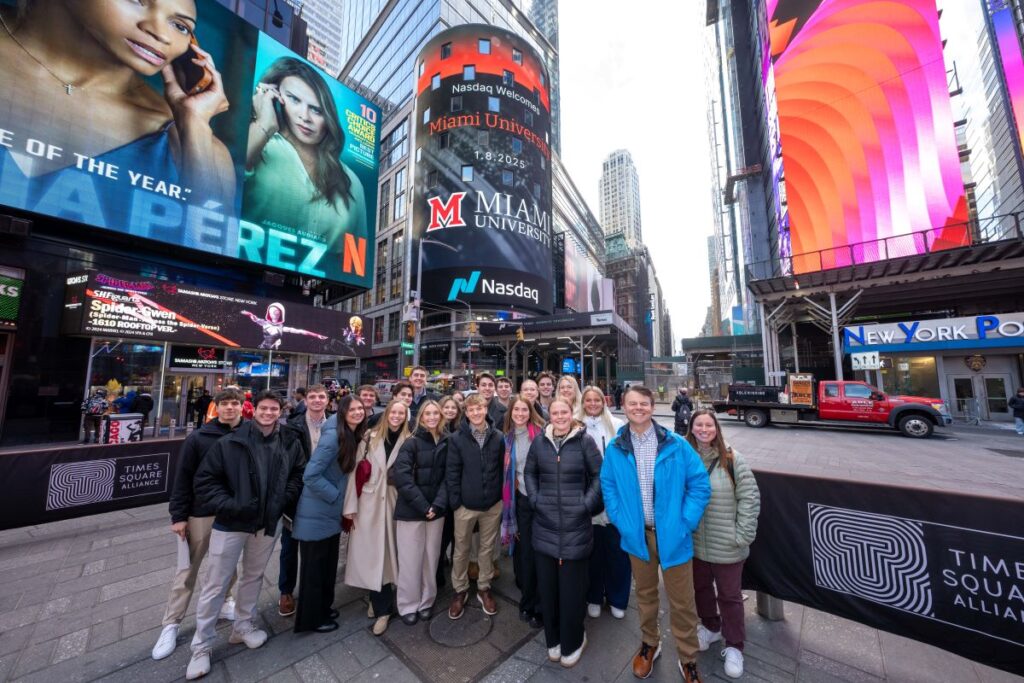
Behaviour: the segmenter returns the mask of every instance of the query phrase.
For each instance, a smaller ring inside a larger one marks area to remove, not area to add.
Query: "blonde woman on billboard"
[[[284,57],[277,60],[260,76],[253,99],[253,111],[248,140],[243,216],[245,220],[267,227],[283,226],[287,229],[308,233],[325,242],[331,251],[340,250],[340,235],[366,229],[365,196],[361,182],[341,160],[345,137],[332,94],[325,79],[310,66],[298,58]]]
[[[229,151],[211,130],[210,120],[230,107],[222,80],[211,55],[196,43],[197,9],[195,0],[151,0],[145,3],[98,0],[21,0],[16,7],[0,6],[0,119],[14,134],[0,149],[0,163],[8,154],[29,183],[23,202],[34,208],[45,203],[56,183],[91,177],[93,192],[79,199],[85,221],[106,227],[127,202],[125,191],[141,188],[191,203],[207,199],[233,205],[237,181]],[[158,92],[145,79],[159,74],[163,81],[163,93]]]

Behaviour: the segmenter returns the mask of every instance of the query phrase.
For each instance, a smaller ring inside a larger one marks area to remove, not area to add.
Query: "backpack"
[[[97,396],[93,396],[83,402],[83,412],[89,415],[102,415],[106,410],[106,400]]]
[[[147,395],[137,395],[133,405],[133,411],[144,414],[149,414],[152,410],[154,406],[154,402],[151,396]]]
[[[734,488],[736,485],[736,480],[734,466],[734,459],[730,458],[727,468],[727,472]],[[718,464],[721,458],[716,458],[706,470],[710,478],[710,476]],[[732,448],[730,445],[728,448],[729,453],[732,454]]]

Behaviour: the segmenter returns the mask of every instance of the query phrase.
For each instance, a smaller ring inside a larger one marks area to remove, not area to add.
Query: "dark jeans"
[[[380,591],[369,591],[369,597],[370,603],[373,608],[375,618],[393,614],[394,610],[394,584],[385,584]]]
[[[297,543],[301,561],[301,591],[298,598],[294,632],[314,630],[319,626],[330,621],[330,611],[334,602],[340,542],[340,533],[326,539],[318,541],[291,541],[293,545]]]
[[[535,554],[538,584],[543,614],[546,648],[561,645],[561,653],[567,657],[581,646],[584,635],[584,621],[586,614],[586,596],[589,560],[561,560],[539,553]]]
[[[448,558],[448,550],[452,545],[454,541],[454,511],[449,511],[445,514],[441,540],[441,549],[436,574],[436,581],[438,588],[444,587],[446,581],[445,576],[447,572],[445,567],[450,565]]]
[[[627,609],[631,587],[631,565],[627,553],[621,549],[621,537],[615,526],[611,524],[605,526],[596,524],[592,526],[594,534],[594,544],[589,569],[590,582],[587,597],[587,603],[602,605],[607,598],[608,604],[619,609]]]
[[[516,491],[516,514],[519,537],[514,545],[513,562],[517,589],[521,590],[521,598],[519,604],[520,611],[535,615],[539,613],[540,601],[537,585],[537,572],[535,560],[535,553],[532,542],[532,523],[534,514],[527,497]]]
[[[293,594],[298,577],[299,559],[299,547],[297,542],[293,540],[289,529],[283,527],[281,535],[281,547],[279,561],[279,576],[278,587],[281,594]]]
[[[745,614],[743,604],[741,584],[744,561],[727,564],[708,563],[694,557],[693,562],[693,579],[695,598],[698,615],[703,625],[711,631],[720,632],[727,646],[743,651],[745,636]]]

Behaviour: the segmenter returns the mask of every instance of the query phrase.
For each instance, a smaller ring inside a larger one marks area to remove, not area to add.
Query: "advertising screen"
[[[1024,143],[1024,58],[1015,25],[1012,8],[1007,0],[987,0],[987,7],[996,40],[1018,136]]]
[[[525,40],[492,26],[464,25],[440,33],[423,48],[417,60],[416,138],[417,156],[414,185],[413,227],[415,236],[423,241],[423,299],[442,305],[458,300],[470,305],[551,314],[553,307],[553,273],[551,251],[551,192],[550,107],[548,83],[542,62]]]
[[[790,234],[781,234],[780,243],[794,255],[793,271],[802,272],[959,246],[966,242],[967,208],[955,136],[935,0],[769,0],[767,8]],[[930,235],[888,240],[883,246],[879,240],[930,230]]]
[[[565,243],[565,306],[579,312],[588,312],[612,309],[614,305],[612,298],[612,280],[605,278],[589,258],[584,250],[577,246],[573,240],[566,238]]]
[[[8,31],[0,32],[0,204],[178,246],[359,287],[371,287],[376,188],[380,113],[374,106],[214,1],[105,3],[103,12],[88,10],[87,3],[35,0],[19,12],[6,0],[0,0],[0,10]]]
[[[159,340],[184,345],[200,345],[207,349],[212,346],[345,356],[367,356],[370,352],[370,320],[328,309],[197,287],[108,271],[89,271],[68,276],[62,323],[62,333],[69,334]]]

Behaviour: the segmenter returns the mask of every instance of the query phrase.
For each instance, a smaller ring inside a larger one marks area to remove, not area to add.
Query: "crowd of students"
[[[454,593],[446,617],[459,620],[472,601],[490,616],[500,609],[491,589],[502,549],[512,555],[521,620],[543,630],[550,660],[572,668],[587,648],[586,618],[599,618],[606,603],[613,618],[623,618],[634,583],[642,637],[631,667],[636,678],[648,678],[660,653],[659,573],[669,600],[671,626],[684,682],[700,681],[695,656],[721,640],[725,674],[738,678],[743,672],[744,615],[740,585],[743,564],[755,535],[760,502],[755,478],[741,456],[726,444],[713,410],[693,410],[682,434],[667,430],[653,421],[654,395],[644,386],[629,387],[621,396],[627,423],[612,415],[599,387],[581,389],[573,376],[524,379],[515,395],[511,381],[484,373],[476,378],[477,393],[440,397],[426,388],[427,370],[417,366],[380,411],[376,390],[368,384],[337,400],[337,412],[328,416],[328,391],[319,384],[306,389],[304,410],[284,421],[281,398],[269,391],[255,397],[252,420],[242,420],[243,394],[228,388],[215,395],[216,417],[186,438],[171,498],[171,529],[183,544],[153,659],[171,655],[204,559],[207,566],[199,591],[188,680],[208,674],[218,618],[234,620],[228,642],[259,648],[268,637],[254,622],[263,574],[279,536],[281,540],[278,610],[282,616],[294,616],[295,632],[329,632],[339,628],[334,602],[342,533],[348,533],[344,583],[367,591],[373,634],[382,635],[395,615],[408,626],[434,617],[438,590],[450,576]]]

